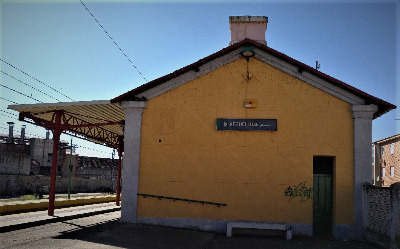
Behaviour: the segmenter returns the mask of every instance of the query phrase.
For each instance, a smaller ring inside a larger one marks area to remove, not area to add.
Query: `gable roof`
[[[393,135],[389,137],[385,138],[382,139],[377,141],[373,142],[373,144],[379,144],[389,142],[391,142],[397,139],[400,139],[400,132],[399,134]]]
[[[298,72],[307,72],[323,80],[364,100],[366,105],[373,104],[378,106],[378,110],[373,117],[374,119],[396,108],[395,105],[373,96],[354,87],[346,83],[334,78],[315,69],[278,51],[248,38],[247,38],[239,42],[231,45],[219,51],[171,73],[151,81],[112,99],[111,98],[111,103],[126,101],[144,100],[142,99],[138,99],[138,95],[148,90],[161,85],[181,75],[193,70],[197,72],[200,66],[212,61],[233,51],[241,47],[247,46],[251,46],[265,52],[298,68]]]

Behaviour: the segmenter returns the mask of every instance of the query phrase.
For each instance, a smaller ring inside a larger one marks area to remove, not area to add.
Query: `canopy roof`
[[[101,100],[99,101],[65,102],[53,103],[33,104],[11,105],[7,108],[20,112],[19,116],[19,120],[34,124],[48,129],[53,130],[56,125],[60,126],[64,133],[87,139],[87,140],[114,148],[118,148],[123,143],[119,143],[123,140],[123,129],[120,128],[124,125],[125,114],[119,103],[112,103],[108,100]],[[61,113],[61,122],[57,124],[55,119],[56,113]]]

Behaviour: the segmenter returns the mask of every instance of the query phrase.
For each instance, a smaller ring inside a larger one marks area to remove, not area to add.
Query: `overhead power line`
[[[8,118],[15,119],[15,117],[10,117],[12,116],[5,115],[1,113],[0,114],[0,115]]]
[[[81,148],[79,149],[87,151],[92,151],[91,153],[99,155],[103,155],[105,156],[109,155],[109,153],[101,150],[96,149],[83,146],[79,145],[77,145],[77,148]],[[44,138],[44,136],[42,135],[40,135],[26,132],[28,133],[25,134],[30,135],[31,138]],[[7,131],[10,129],[5,127],[0,127],[1,130]],[[6,115],[4,115],[0,113],[0,115],[4,116]],[[83,139],[84,140],[88,141],[89,140]],[[12,114],[11,112],[10,114]],[[13,115],[15,115],[14,113]]]
[[[0,86],[1,86],[17,93],[24,96],[32,99],[41,103],[43,103],[43,102],[37,99],[25,94],[18,91],[12,88],[6,86],[2,84],[0,84]]]
[[[26,132],[26,135],[28,135],[32,138],[44,138],[44,136],[36,134],[30,133],[31,132]],[[7,131],[9,131],[9,128],[1,127],[0,128],[1,129]]]
[[[54,91],[71,100],[74,101],[74,100],[61,92],[50,86],[44,83],[38,79],[32,76],[27,73],[16,67],[4,60],[0,58],[0,62],[1,61],[4,63],[17,70],[31,78],[44,85]]]
[[[100,23],[88,8],[82,1],[83,0],[80,0],[81,3],[84,7],[94,19],[103,30],[106,34],[117,47],[120,51],[126,58],[130,63],[142,77],[147,83],[148,81],[144,76],[134,64],[126,54],[115,41],[106,30]]]
[[[17,116],[18,118],[18,115],[13,113],[2,110],[0,110],[2,112],[6,113],[10,115]]]
[[[18,104],[18,103],[11,100],[6,99],[2,97],[0,97],[0,99],[2,99],[6,101],[8,101],[14,104]]]
[[[1,70],[1,74],[2,73],[6,75],[15,80],[16,80],[21,83],[41,93],[45,95],[58,101],[60,101],[59,99],[52,97],[54,96],[49,95],[38,89],[24,82],[9,74]]]
[[[94,151],[96,154],[105,155],[107,155],[110,154],[104,151],[99,150],[91,148],[90,148],[83,146],[78,145],[77,148],[80,148],[84,150]]]

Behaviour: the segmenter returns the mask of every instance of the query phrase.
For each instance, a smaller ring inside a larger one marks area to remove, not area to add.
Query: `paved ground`
[[[320,240],[294,237],[292,241],[286,241],[283,236],[271,237],[256,235],[240,235],[228,238],[223,234],[217,234],[213,233],[146,225],[139,225],[128,223],[122,223],[119,221],[120,211],[108,212],[110,213],[97,214],[92,216],[59,221],[51,223],[36,224],[35,226],[22,229],[15,229],[11,231],[0,233],[0,248],[85,248],[124,248],[147,249],[157,248],[164,249],[184,249],[188,248],[199,249],[238,249],[245,248],[258,249],[264,248],[291,249],[321,249],[325,248],[346,249],[376,249],[376,246],[361,242],[349,241],[351,242],[338,241]]]
[[[137,249],[146,248],[171,248],[178,249],[182,248],[205,249],[275,248],[280,249],[304,249],[308,248],[315,249],[325,248],[350,249],[374,249],[380,247],[362,242],[349,241],[351,242],[340,241],[320,240],[308,238],[301,238],[294,236],[293,240],[286,241],[283,236],[266,236],[258,234],[243,234],[228,238],[224,234],[178,229],[156,226],[123,223],[119,222],[120,211],[114,211],[120,209],[113,203],[98,204],[56,209],[54,216],[49,217],[46,211],[42,211],[0,216],[0,248],[133,248]]]
[[[115,201],[115,195],[95,194],[73,194],[69,200],[63,195],[56,195],[56,206],[53,217],[48,215],[48,199],[32,200],[8,199],[4,199],[0,200],[0,232],[4,232],[51,223],[74,219],[76,218],[88,216],[120,210],[120,206],[116,206]],[[44,210],[42,211],[31,211],[33,210]]]
[[[70,239],[79,240],[86,243],[95,243],[99,246],[142,249],[149,248],[184,249],[188,248],[199,249],[259,249],[263,248],[292,249],[314,249],[318,248],[353,249],[371,249],[379,247],[360,242],[349,242],[320,240],[301,238],[295,238],[287,242],[283,237],[271,237],[248,235],[244,235],[228,238],[223,234],[219,234],[162,227],[145,225],[126,224],[114,221],[98,226],[94,226],[82,233],[82,231],[76,231],[62,235],[59,239]]]
[[[65,221],[83,217],[91,216],[99,214],[104,213],[120,210],[120,207],[115,205],[115,203],[99,203],[101,204],[96,204],[56,209],[53,216],[49,216],[47,211],[38,211],[32,212],[7,215],[0,216],[0,233],[10,231],[33,227],[45,224]]]

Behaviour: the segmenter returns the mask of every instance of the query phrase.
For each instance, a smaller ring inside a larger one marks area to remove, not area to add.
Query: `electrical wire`
[[[0,58],[0,60],[8,65],[21,72],[42,84],[70,99],[70,100],[74,100],[53,88],[47,85],[39,80],[28,74],[19,69],[7,62]],[[5,72],[1,70],[1,74],[2,73],[18,81],[43,94],[59,101],[59,100],[43,92],[28,84]],[[45,103],[44,102],[23,93],[0,83],[0,87],[1,86],[19,94],[32,99],[41,103]],[[108,153],[98,150],[82,146],[79,146],[80,148],[93,151],[98,154],[101,155],[107,155]],[[86,141],[91,141],[84,137],[80,137],[73,134],[69,134],[65,132],[63,132],[67,135],[79,138]],[[8,99],[1,97],[0,98],[6,101],[8,101],[14,104],[18,104],[18,103]],[[2,110],[0,110],[0,111],[10,115],[17,116],[19,116],[18,115]],[[43,138],[45,136],[40,136],[36,134],[34,134],[26,133],[34,137],[39,137]],[[13,117],[0,113],[1,116],[5,116],[5,117],[14,119],[16,117]],[[7,128],[1,127],[0,128],[4,130],[8,130]]]
[[[19,115],[9,112],[2,110],[0,110],[1,111],[10,115],[17,116],[18,118]]]
[[[10,117],[12,116],[5,115],[1,113],[0,114],[0,115],[8,118],[15,119],[15,117]]]
[[[30,133],[26,133],[26,135],[30,135],[32,139],[33,138],[35,137],[38,138],[46,138],[44,136]],[[0,127],[0,129],[8,131],[9,129],[10,128]]]
[[[78,134],[76,134],[68,130],[64,131],[63,133],[69,136],[73,137],[86,141],[88,141],[95,144],[103,146],[107,146],[106,145],[96,142],[93,141],[87,138],[82,135]],[[79,146],[80,147],[86,148],[87,147]],[[88,149],[90,149],[89,147]],[[94,150],[93,148],[92,150]]]
[[[39,90],[36,88],[24,82],[9,74],[1,70],[0,72],[19,82],[39,92],[45,95],[58,101],[60,101],[59,99],[55,98],[52,96],[47,94],[40,90]]]
[[[110,154],[103,151],[101,151],[94,149],[82,146],[79,146],[79,144],[76,148],[80,149],[79,148],[84,150],[88,150],[96,152],[97,155],[106,155]]]
[[[38,79],[32,76],[18,68],[9,63],[1,58],[0,57],[0,61],[2,61],[4,63],[17,70],[31,78],[42,84],[56,92],[69,99],[73,101],[74,101],[74,100],[61,92],[50,86],[44,83]]]
[[[81,148],[94,151],[98,152],[102,154],[108,154],[106,152],[98,150],[91,148],[90,148],[83,146],[79,146],[78,144],[77,148]]]
[[[80,148],[84,150],[89,150],[94,152],[99,155],[103,155],[105,156],[109,154],[106,152],[83,146],[78,146],[78,148]],[[76,134],[70,133],[67,131],[63,132],[63,133],[72,137],[75,137],[85,141],[89,141],[92,142],[90,140],[83,136],[79,136]],[[27,97],[31,97],[29,96],[28,96],[15,90],[1,84],[0,85],[1,86],[2,86],[19,93]],[[10,115],[17,116],[19,115],[13,113],[2,110],[0,110],[0,111]],[[1,116],[4,116],[8,118],[15,119],[15,117],[13,117],[0,113]],[[39,137],[43,138],[43,136],[36,135],[32,134],[28,134],[34,137]],[[10,100],[5,99],[6,100],[17,104],[19,104]],[[36,124],[26,121],[24,122],[30,123],[35,125]],[[2,129],[7,130],[6,128],[2,127],[0,127]],[[40,102],[42,101],[36,100]]]
[[[2,99],[6,101],[8,101],[14,104],[18,104],[18,103],[11,100],[6,99],[2,97],[0,97],[0,99]]]
[[[77,148],[81,148],[82,150],[91,151],[92,151],[91,153],[108,157],[109,152],[108,154],[107,152],[91,148],[79,145],[77,145]],[[8,118],[15,119],[15,117],[11,117],[14,116],[18,117],[18,115],[13,113],[2,110],[0,110],[0,111],[10,115],[13,115],[11,116],[9,116],[2,113],[0,113],[0,116],[4,116]],[[75,137],[85,141],[90,141],[90,140],[84,137],[78,136],[72,133],[68,133],[67,131],[63,132],[63,133],[72,137]],[[25,133],[33,137],[44,138],[44,136],[30,133]],[[8,130],[8,128],[0,127],[0,129],[4,130]],[[28,123],[35,124],[30,122],[29,122],[25,121]]]
[[[80,0],[81,3],[84,7],[94,19],[97,23],[103,30],[106,34],[116,46],[120,51],[126,58],[130,63],[136,70],[147,83],[148,81],[144,76],[134,64],[126,54],[115,41],[106,30],[100,23],[88,8],[82,1],[83,0]]]
[[[96,153],[94,154],[101,155],[108,155],[109,153],[99,150],[91,148],[85,147],[86,146],[77,145],[77,148],[80,148],[87,151],[92,151]],[[64,132],[63,133],[72,137],[75,137],[82,140],[91,142],[93,142],[88,139],[84,137],[80,137],[74,134],[71,134]],[[27,134],[32,136],[33,137],[44,138],[44,136],[30,133],[27,133]],[[15,117],[10,117],[5,115],[1,113],[0,114],[1,116],[5,116],[9,118],[13,118]],[[0,127],[0,129],[7,130],[8,130],[8,128]],[[33,123],[25,121],[28,123],[34,124]],[[16,114],[9,113],[9,114],[16,115]],[[6,111],[1,110],[0,111],[4,112]],[[99,145],[101,145],[100,143]]]
[[[41,139],[45,138],[45,136],[36,134],[28,133],[26,133],[26,134],[31,136],[32,138],[36,137],[37,138],[43,138]]]
[[[108,156],[106,155],[110,154],[104,151],[99,150],[75,144],[74,146],[75,148],[79,148],[83,150],[95,152],[95,154],[100,155]],[[44,136],[30,133],[26,133],[26,134],[32,136],[30,137],[44,138]],[[0,129],[7,131],[10,129],[4,127],[0,127]],[[80,138],[80,139],[88,141],[88,140]],[[6,116],[4,115],[0,113],[0,115]],[[5,112],[4,110],[3,112]],[[11,112],[10,114],[12,114]],[[15,115],[14,113],[13,115]]]
[[[37,99],[25,94],[18,91],[12,88],[6,86],[0,83],[0,87],[1,86],[17,93],[24,96],[32,99],[41,103],[45,103]]]

